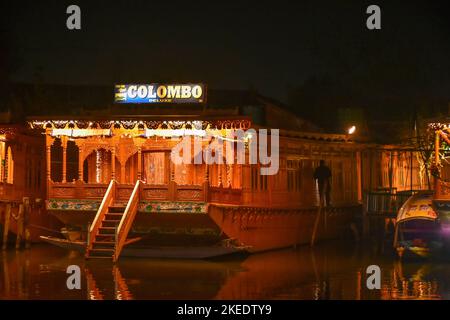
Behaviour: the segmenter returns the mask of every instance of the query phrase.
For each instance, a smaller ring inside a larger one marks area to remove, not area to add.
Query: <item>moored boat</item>
[[[395,226],[394,247],[397,253],[400,258],[429,258],[435,256],[443,250],[443,243],[441,226],[439,222],[438,215],[433,206],[434,193],[425,191],[413,195],[403,204],[398,213]]]
[[[411,177],[415,159],[404,156],[412,150],[395,151],[391,146],[383,148],[358,135],[325,133],[314,125],[294,114],[282,103],[250,91],[208,90],[203,86],[201,97],[184,100],[181,96],[171,101],[127,99],[124,95],[134,96],[134,87],[120,84],[121,100],[111,105],[111,87],[51,87],[48,92],[54,99],[46,102],[45,108],[27,118],[29,132],[40,140],[41,171],[42,216],[55,218],[64,225],[64,229],[48,228],[52,236],[59,232],[69,243],[85,242],[88,248],[86,257],[107,256],[117,260],[121,250],[133,247],[185,248],[200,249],[227,242],[252,253],[293,246],[350,235],[354,216],[360,212],[364,191],[392,184],[387,177],[387,158],[399,168],[405,168],[405,163],[410,164]],[[331,205],[319,211],[319,187],[314,178],[314,172],[322,159],[331,171]],[[181,144],[183,163],[173,162],[172,153]],[[421,187],[417,180],[403,181],[398,190],[413,186]],[[63,112],[65,103],[70,108],[85,110],[76,115]],[[214,163],[196,162],[209,155]],[[141,239],[131,245],[130,239]],[[186,156],[192,161],[184,164]],[[238,151],[230,155],[227,150]]]
[[[211,258],[239,253],[247,253],[247,247],[243,246],[237,246],[230,242],[223,242],[215,245],[203,246],[134,246],[132,245],[125,247],[121,253],[121,256],[125,257],[142,258],[158,258],[181,259],[204,259]],[[70,240],[47,236],[40,236],[43,241],[62,248],[79,252],[85,255],[88,242],[79,240]]]
[[[151,109],[120,101],[120,113],[114,109],[95,115],[76,116],[58,115],[33,116],[28,119],[30,128],[45,137],[47,190],[46,211],[64,224],[63,235],[68,239],[42,238],[47,242],[68,247],[86,243],[86,257],[107,256],[117,260],[123,250],[134,247],[162,248],[166,251],[205,252],[204,254],[187,254],[199,257],[244,250],[252,253],[292,246],[338,237],[349,232],[354,215],[359,211],[362,191],[361,151],[367,145],[354,142],[348,135],[320,133],[314,126],[299,118],[272,100],[259,95],[240,95],[236,101],[231,93],[209,92],[207,102],[172,105],[165,110]],[[319,212],[318,187],[312,174],[321,160],[325,160],[333,174],[332,206]],[[183,164],[174,162],[173,153],[182,145]],[[208,156],[215,159],[211,164],[204,161]],[[132,245],[129,239],[140,239]],[[264,174],[272,168],[274,173]]]

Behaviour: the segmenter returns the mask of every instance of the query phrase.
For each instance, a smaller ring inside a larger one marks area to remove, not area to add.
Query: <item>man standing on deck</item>
[[[331,180],[332,175],[331,170],[325,165],[325,161],[324,160],[320,160],[320,166],[315,169],[314,174],[314,179],[317,180],[318,184],[320,199],[320,204],[323,205],[324,201],[323,202],[325,196],[325,203],[328,208],[330,205]]]

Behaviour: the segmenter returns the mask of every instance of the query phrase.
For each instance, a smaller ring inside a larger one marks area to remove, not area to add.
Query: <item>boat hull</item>
[[[238,246],[246,247],[248,252],[258,252],[304,244],[311,242],[315,223],[318,222],[315,241],[337,238],[349,230],[355,214],[361,210],[360,206],[335,207],[323,209],[317,222],[318,208],[298,209],[274,209],[250,207],[217,205],[209,203],[207,211],[202,213],[182,212],[138,212],[130,233],[129,237],[140,237],[144,238],[139,242],[140,246],[174,248],[181,245],[196,248],[214,247],[218,243],[230,239]],[[54,211],[54,215],[67,225],[83,227],[88,225],[94,218],[95,212]]]
[[[219,206],[211,205],[209,213],[210,216],[229,238],[238,240],[240,244],[244,245],[249,247],[249,252],[259,252],[305,244],[312,242],[315,223],[318,221],[315,241],[337,238],[345,233],[349,230],[354,217],[362,209],[358,206],[323,208],[317,221],[319,208],[299,209],[275,209],[240,207]]]
[[[160,247],[156,246],[148,247],[129,245],[124,248],[120,257],[149,258],[187,259],[205,259],[239,253],[246,253],[246,247],[224,246],[219,245],[213,246],[182,246]],[[84,254],[86,246],[86,242],[82,241],[71,241],[64,239],[52,237],[42,236],[40,240],[65,249],[77,251]]]
[[[259,252],[305,244],[311,242],[316,222],[317,226],[315,241],[337,238],[349,230],[355,214],[361,210],[361,206],[350,206],[323,208],[318,221],[318,208],[292,209],[283,209],[220,205],[212,203],[200,205],[204,209],[196,211],[138,211],[128,238],[139,237],[143,238],[138,243],[141,247],[154,248],[168,248],[191,247],[195,250],[217,250],[217,244],[226,241],[230,241],[236,246],[245,247],[247,252]],[[51,210],[52,214],[67,226],[76,226],[83,231],[81,240],[85,241],[87,227],[93,220],[95,216],[95,211],[57,210]],[[161,256],[165,256],[165,252],[155,251]],[[168,204],[160,207],[174,207]],[[179,204],[180,209],[186,205]]]

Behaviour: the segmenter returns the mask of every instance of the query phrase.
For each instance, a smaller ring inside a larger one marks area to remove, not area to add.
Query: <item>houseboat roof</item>
[[[42,85],[18,84],[15,88],[12,101],[16,104],[21,105],[27,120],[45,120],[49,121],[64,120],[90,120],[94,121],[113,120],[161,121],[166,120],[203,120],[207,121],[218,120],[227,121],[242,120],[251,120],[252,124],[258,127],[277,128],[296,131],[311,132],[321,132],[320,128],[296,115],[284,104],[274,99],[266,97],[252,90],[220,90],[208,88],[206,103],[190,104],[126,104],[114,103],[114,86],[72,85]]]
[[[432,118],[427,120],[427,124],[428,128],[435,130],[442,129],[450,129],[450,117],[440,117],[438,118]]]

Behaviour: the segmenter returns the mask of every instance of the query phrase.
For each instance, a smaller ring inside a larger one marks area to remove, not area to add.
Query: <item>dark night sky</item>
[[[417,93],[418,88],[423,88],[424,94],[450,99],[450,14],[440,1],[306,1],[280,2],[210,1],[206,2],[186,1],[73,1],[9,1],[2,10],[10,55],[9,64],[15,66],[11,77],[16,81],[30,82],[38,78],[47,83],[110,84],[117,82],[200,81],[216,88],[255,88],[262,93],[287,102],[287,88],[298,86],[311,77],[331,77],[351,87],[366,86],[360,93],[368,96],[397,94],[406,96]],[[368,31],[365,26],[367,4],[380,4],[382,11],[382,31]],[[82,11],[82,31],[70,31],[65,28],[66,16],[65,9],[70,4],[79,4]]]

